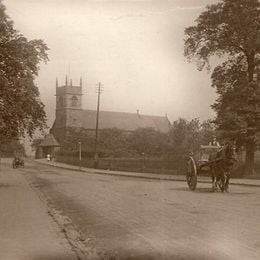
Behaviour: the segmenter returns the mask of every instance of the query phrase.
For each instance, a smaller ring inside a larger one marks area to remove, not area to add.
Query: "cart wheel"
[[[197,169],[196,164],[193,158],[191,157],[190,156],[187,162],[187,165],[186,178],[188,186],[190,190],[194,190],[196,189],[197,181]]]

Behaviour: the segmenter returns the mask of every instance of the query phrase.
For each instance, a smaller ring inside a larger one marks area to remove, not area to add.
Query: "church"
[[[86,110],[82,108],[82,80],[81,78],[78,86],[72,85],[72,80],[69,85],[66,76],[65,84],[59,87],[56,79],[56,114],[54,122],[50,132],[60,144],[65,140],[68,128],[82,128],[88,131],[95,131],[96,128],[97,110]],[[132,132],[139,128],[152,128],[163,133],[167,133],[170,130],[171,126],[167,116],[161,116],[143,115],[138,112],[134,113],[119,112],[103,111],[99,111],[99,129],[112,128],[117,128],[125,132]]]

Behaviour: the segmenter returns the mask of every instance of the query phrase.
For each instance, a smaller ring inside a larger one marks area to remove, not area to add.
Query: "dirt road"
[[[1,165],[0,174],[0,260],[76,260],[77,258],[63,233],[60,230],[56,223],[49,215],[46,205],[29,185],[23,175],[21,170],[11,168],[10,163],[5,166]]]
[[[75,249],[81,252],[82,258],[91,259],[215,259],[260,259],[260,188],[256,187],[230,186],[230,193],[212,193],[209,184],[203,184],[194,192],[189,191],[184,182],[173,182],[99,175],[63,170],[32,163],[18,172],[23,175],[34,189],[45,200],[50,211],[59,228],[63,229],[69,241]]]

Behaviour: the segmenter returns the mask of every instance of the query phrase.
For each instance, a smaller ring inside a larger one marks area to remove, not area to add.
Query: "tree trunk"
[[[255,143],[253,139],[249,139],[246,145],[246,149],[245,164],[245,175],[252,175],[254,172],[254,166],[255,150]]]
[[[253,137],[252,137],[247,140],[245,148],[246,148],[245,165],[245,175],[252,175],[254,172],[254,166],[255,148],[255,141]],[[253,81],[253,77],[255,65],[255,52],[251,52],[247,57],[248,69],[247,68],[248,74],[248,81],[249,83]]]
[[[255,52],[251,52],[248,56],[247,54],[247,60],[248,66],[247,70],[248,74],[248,82],[254,81],[253,80],[253,78],[255,66]]]

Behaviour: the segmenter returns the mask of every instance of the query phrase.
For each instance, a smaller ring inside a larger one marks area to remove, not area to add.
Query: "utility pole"
[[[102,93],[103,89],[101,87],[102,85],[99,81],[97,90],[98,98],[97,105],[96,122],[95,137],[94,160],[94,168],[98,168],[98,137],[99,121],[99,116],[100,100],[100,94]]]
[[[81,146],[81,142],[78,142],[79,146],[79,166],[81,171],[81,163],[82,157],[81,150],[82,152]]]

